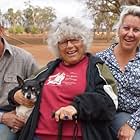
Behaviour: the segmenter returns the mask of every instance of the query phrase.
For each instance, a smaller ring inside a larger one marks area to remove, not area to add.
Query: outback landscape
[[[30,52],[35,58],[40,66],[41,67],[47,64],[50,60],[54,59],[53,53],[52,55],[51,52],[50,53],[47,47],[47,45],[44,40],[44,35],[7,35],[9,36],[5,36],[5,37],[9,43],[10,43],[26,50]],[[110,42],[109,42],[105,39],[95,39],[94,38],[93,45],[90,49],[89,51],[93,53],[93,54],[99,51],[103,50],[108,47],[109,47]]]

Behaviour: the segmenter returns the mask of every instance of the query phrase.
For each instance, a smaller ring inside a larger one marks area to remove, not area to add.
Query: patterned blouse
[[[115,79],[116,79],[118,91],[118,100],[119,102],[118,111],[122,111],[127,112],[131,114],[131,118],[126,122],[135,130],[140,127],[140,48],[137,49],[137,52],[134,59],[130,60],[126,66],[125,65],[125,70],[123,73],[120,69],[116,59],[114,55],[114,47],[118,44],[112,44],[111,47],[104,51],[96,54],[98,56],[108,65]]]

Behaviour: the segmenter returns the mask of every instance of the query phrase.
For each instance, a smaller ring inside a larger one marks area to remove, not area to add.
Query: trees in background
[[[46,7],[42,8],[38,6],[32,6],[30,0],[27,2],[25,2],[25,5],[27,7],[23,10],[19,10],[15,11],[13,8],[9,8],[6,13],[2,14],[1,10],[0,13],[0,18],[1,24],[10,29],[8,30],[13,33],[21,33],[25,32],[30,33],[37,33],[46,31],[49,25],[56,17],[55,9],[54,9],[51,7]],[[92,20],[93,20],[94,30],[96,33],[100,33],[102,30],[102,33],[107,33],[108,40],[110,38],[110,34],[112,30],[112,28],[116,21],[120,13],[120,7],[123,5],[140,5],[140,0],[77,0],[80,2],[84,2],[87,7],[87,11],[89,12]]]
[[[136,5],[140,6],[140,0],[119,0],[122,5],[125,5],[123,4],[128,5]]]
[[[93,20],[94,27],[94,31],[96,31],[96,33],[100,33],[102,30],[102,33],[107,33],[107,38],[108,36],[107,40],[108,39],[110,38],[110,34],[112,30],[112,28],[116,21],[120,13],[120,7],[123,5],[140,5],[140,0],[84,0],[84,1],[87,6],[87,8],[90,13],[91,17]]]
[[[30,33],[39,33],[43,32],[47,30],[47,28],[52,21],[55,20],[56,16],[55,11],[56,10],[51,7],[46,7],[42,8],[38,6],[34,6],[30,4],[30,1],[29,1],[25,3],[26,8],[23,10],[22,11],[20,10],[15,11],[13,8],[9,8],[6,13],[2,14],[1,12],[0,15],[3,20],[0,21],[4,21],[1,24],[9,29],[9,32],[14,33],[21,33],[25,32]]]

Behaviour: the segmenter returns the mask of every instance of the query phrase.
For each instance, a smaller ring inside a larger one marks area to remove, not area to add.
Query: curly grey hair
[[[138,16],[140,19],[140,6],[132,5],[128,5],[130,6],[123,6],[121,7],[122,11],[120,15],[119,21],[118,21],[116,25],[114,25],[113,29],[116,30],[117,35],[118,33],[118,31],[122,24],[125,17],[128,15]]]
[[[90,34],[90,29],[89,29],[84,25],[83,25],[79,19],[72,17],[70,18],[66,17],[60,20],[62,21],[59,22],[54,22],[50,28],[48,34],[47,42],[49,50],[53,53],[55,54],[55,56],[59,57],[58,45],[58,41],[59,42],[65,39],[70,38],[77,38],[81,37],[83,41],[85,49],[86,51],[92,44],[92,40],[93,38],[91,32]]]

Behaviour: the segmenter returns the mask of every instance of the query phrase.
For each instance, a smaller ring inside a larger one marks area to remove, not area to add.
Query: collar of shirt
[[[111,55],[109,54],[113,54],[114,48],[118,43],[114,43],[114,45],[113,43],[109,49],[109,53],[110,52],[108,55],[108,59],[110,59]],[[137,51],[134,59],[140,59],[140,46],[138,46],[137,49]]]
[[[7,52],[11,55],[13,55],[12,48],[12,46],[3,38],[1,38],[4,44],[4,51],[2,56],[6,54]]]
[[[138,46],[137,49],[136,58],[140,59],[140,46]]]

